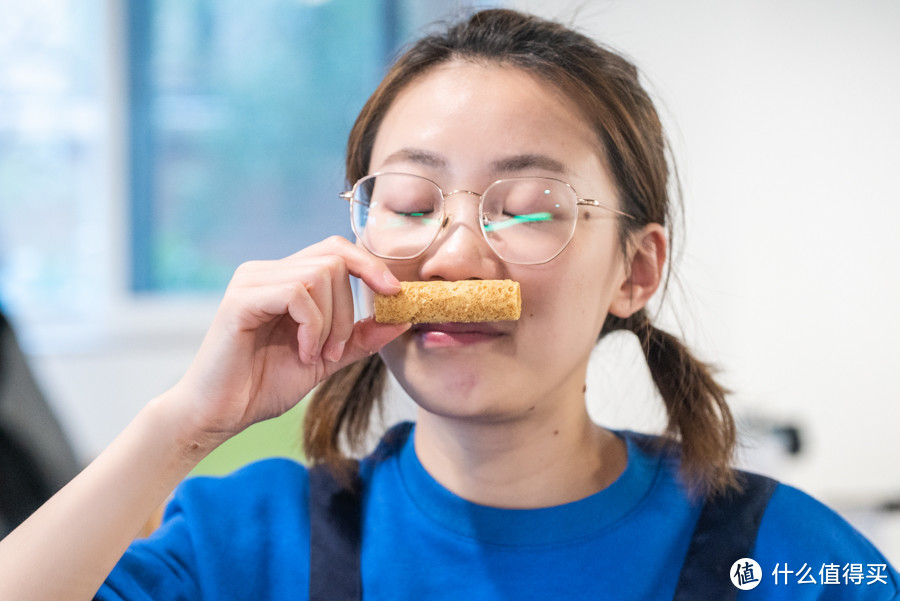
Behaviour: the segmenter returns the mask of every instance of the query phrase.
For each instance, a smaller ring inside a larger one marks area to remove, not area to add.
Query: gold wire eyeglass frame
[[[624,218],[633,219],[632,215],[597,200],[579,197],[574,188],[568,183],[557,178],[538,176],[526,176],[500,179],[493,182],[480,194],[469,190],[458,189],[445,193],[441,187],[431,179],[413,174],[398,172],[377,172],[359,179],[350,190],[339,192],[338,197],[350,203],[351,217],[351,226],[356,236],[361,240],[368,251],[382,259],[395,260],[410,260],[421,256],[431,247],[441,231],[449,222],[444,201],[451,196],[458,194],[466,194],[474,196],[479,199],[479,228],[489,247],[504,261],[511,264],[530,265],[544,264],[552,260],[566,248],[573,237],[579,214],[577,206],[587,206],[602,209]],[[515,180],[528,180],[551,181],[565,186],[571,192],[576,204],[575,219],[567,240],[551,257],[538,261],[519,262],[509,260],[501,256],[493,246],[484,226],[484,197],[495,186]],[[441,196],[440,216],[441,226],[437,228],[433,237],[423,249],[414,255],[406,257],[394,257],[378,253],[366,246],[362,235],[357,229],[353,215],[353,203],[359,203],[355,197],[359,186],[369,180],[382,175],[397,175],[417,178],[428,182],[434,186]]]

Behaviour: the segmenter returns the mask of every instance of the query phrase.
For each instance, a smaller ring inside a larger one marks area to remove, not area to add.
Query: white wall
[[[734,393],[732,402],[738,412],[795,420],[807,435],[809,452],[800,459],[759,466],[839,504],[900,494],[900,437],[896,436],[900,408],[898,299],[900,196],[897,174],[900,166],[900,3],[889,1],[762,0],[727,2],[712,0],[634,0],[615,2],[514,0],[512,6],[577,24],[583,31],[631,56],[641,67],[663,110],[684,182],[687,228],[679,270],[687,295],[677,304],[691,312],[686,334],[705,357],[718,363]],[[608,404],[597,415],[627,422],[631,414]],[[638,417],[653,413],[641,404]]]

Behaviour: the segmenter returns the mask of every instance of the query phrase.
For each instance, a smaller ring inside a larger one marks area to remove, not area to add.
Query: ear
[[[665,231],[662,225],[652,222],[633,235],[626,258],[626,278],[615,295],[609,311],[620,318],[627,318],[644,307],[659,287],[663,274],[667,252],[667,243]]]

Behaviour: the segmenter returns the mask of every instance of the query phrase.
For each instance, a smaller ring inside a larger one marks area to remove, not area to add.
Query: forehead
[[[386,158],[405,148],[423,149],[444,154],[448,168],[461,168],[497,162],[502,156],[541,155],[564,164],[569,171],[579,172],[602,168],[601,153],[596,134],[577,106],[557,85],[520,68],[500,64],[454,61],[434,68],[410,82],[398,95],[388,109],[377,133],[372,152],[370,170],[377,170]]]

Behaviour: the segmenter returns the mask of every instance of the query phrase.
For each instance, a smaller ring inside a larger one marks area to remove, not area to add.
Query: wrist
[[[200,423],[190,399],[181,394],[177,388],[172,388],[149,402],[144,410],[153,434],[166,442],[170,452],[175,451],[173,460],[178,463],[184,463],[191,470],[201,460],[231,436],[231,434],[222,432],[211,432]]]

